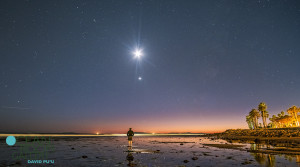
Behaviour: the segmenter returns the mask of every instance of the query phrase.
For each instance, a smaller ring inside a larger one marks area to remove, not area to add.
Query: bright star
[[[141,82],[142,78],[143,77],[138,77],[138,81],[139,79]]]
[[[133,53],[135,57],[135,58],[140,59],[141,56],[143,56],[142,51],[141,49],[136,49]]]

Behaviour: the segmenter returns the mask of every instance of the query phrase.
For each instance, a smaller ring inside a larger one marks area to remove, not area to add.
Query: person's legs
[[[128,140],[128,150],[131,151],[132,149],[132,141],[130,140]]]

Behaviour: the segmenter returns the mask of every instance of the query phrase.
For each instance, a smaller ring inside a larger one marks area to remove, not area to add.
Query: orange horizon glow
[[[103,134],[126,134],[130,127],[134,132],[153,133],[157,134],[178,133],[218,133],[226,131],[228,129],[247,129],[248,127],[246,122],[243,117],[239,116],[227,116],[223,117],[211,116],[208,115],[204,116],[199,116],[195,113],[191,114],[185,114],[183,115],[179,114],[170,116],[161,116],[158,118],[155,116],[145,118],[137,116],[135,119],[131,119],[130,116],[126,117],[119,117],[114,119],[108,118],[97,118],[96,116],[94,120],[82,118],[80,121],[75,120],[67,120],[64,122],[56,122],[46,123],[48,122],[41,123],[37,122],[31,126],[27,125],[26,129],[22,127],[22,129],[18,128],[14,128],[15,132],[22,133],[20,132],[31,133],[61,133],[72,132],[76,133]]]
[[[36,120],[30,124],[18,124],[21,126],[12,126],[13,130],[7,132],[28,133],[62,133],[71,132],[75,133],[104,134],[123,134],[127,133],[128,129],[132,128],[134,132],[155,133],[188,133],[186,132],[195,133],[218,133],[226,131],[228,129],[247,129],[248,127],[244,115],[231,115],[224,113],[224,115],[214,115],[215,112],[209,112],[197,113],[192,111],[183,113],[177,112],[172,113],[168,112],[165,112],[159,115],[151,115],[135,114],[133,115],[126,113],[118,115],[93,115],[92,120],[89,115],[88,117],[73,118],[68,120],[60,121],[56,119],[52,119],[51,121]]]
[[[133,128],[134,132],[139,133],[158,134],[165,134],[180,133],[178,134],[189,133],[219,133],[223,132],[229,129],[243,129],[244,128],[228,128],[228,129],[218,130],[202,130],[204,131],[196,130],[172,130],[166,131],[168,130],[162,131],[150,131],[152,130],[148,131],[144,131],[134,130]],[[100,134],[126,134],[128,130],[128,129],[124,131],[103,131],[102,133],[98,133],[93,131],[89,132],[81,132],[83,133]]]

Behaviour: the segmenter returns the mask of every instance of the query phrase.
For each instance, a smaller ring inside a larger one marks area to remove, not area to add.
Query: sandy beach
[[[235,143],[220,139],[213,139],[201,136],[138,136],[133,138],[133,147],[130,151],[127,146],[127,138],[124,136],[78,136],[56,137],[45,138],[44,142],[40,137],[35,139],[32,137],[27,139],[17,138],[17,143],[13,146],[8,146],[4,141],[5,137],[1,137],[0,151],[0,166],[92,166],[262,166],[297,166],[300,159],[300,153],[296,151],[292,154],[283,154],[279,152],[262,153],[261,150],[267,150],[274,147],[263,144]],[[40,160],[42,158],[45,160],[53,160],[54,163],[42,163],[36,164],[31,161],[28,164],[28,160]],[[33,153],[27,150],[33,150],[44,149],[47,144],[46,150],[41,157],[41,151]],[[39,144],[39,149],[35,146]],[[25,150],[23,146],[28,146]]]

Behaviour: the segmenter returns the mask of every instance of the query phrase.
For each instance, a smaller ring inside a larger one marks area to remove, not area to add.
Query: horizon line
[[[60,137],[85,136],[97,137],[97,136],[101,137],[102,136],[127,136],[126,133],[105,134],[68,134],[56,133],[58,134],[52,133],[44,133],[46,134],[38,133],[0,133],[0,137],[7,136],[51,136]],[[139,134],[135,134],[135,136],[174,136],[178,135],[185,136],[191,136],[204,135],[209,133],[145,133],[141,134],[137,133]]]

